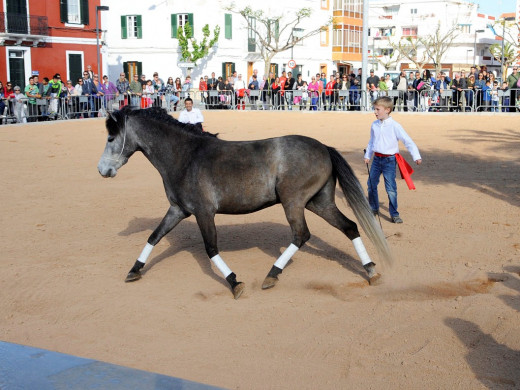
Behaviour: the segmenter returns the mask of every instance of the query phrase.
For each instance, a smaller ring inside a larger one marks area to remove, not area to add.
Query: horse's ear
[[[117,123],[117,118],[114,114],[113,116],[113,112],[108,112],[108,117],[112,120]]]

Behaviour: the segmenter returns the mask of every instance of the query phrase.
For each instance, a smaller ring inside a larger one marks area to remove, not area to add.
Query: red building
[[[31,75],[38,74],[41,79],[47,76],[50,80],[55,73],[60,73],[63,80],[68,79],[77,81],[87,65],[91,65],[93,71],[97,73],[96,16],[96,7],[100,5],[100,0],[5,0],[0,3],[0,80],[5,83],[8,79],[15,85],[19,85],[23,88],[28,83],[28,79]],[[101,17],[99,22],[101,30]]]

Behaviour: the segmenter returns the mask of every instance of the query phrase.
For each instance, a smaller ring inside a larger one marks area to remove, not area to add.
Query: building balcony
[[[44,38],[49,35],[48,16],[41,16],[21,14],[0,12],[0,45],[28,45],[37,46],[43,42]]]

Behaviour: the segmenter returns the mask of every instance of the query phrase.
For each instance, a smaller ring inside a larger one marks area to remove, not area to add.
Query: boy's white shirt
[[[410,153],[414,161],[422,159],[418,148],[411,138],[405,131],[400,124],[395,121],[390,115],[389,117],[383,120],[376,119],[371,126],[371,132],[369,141],[364,158],[369,159],[372,157],[375,152],[388,155],[399,153],[399,141],[403,142],[405,146]]]

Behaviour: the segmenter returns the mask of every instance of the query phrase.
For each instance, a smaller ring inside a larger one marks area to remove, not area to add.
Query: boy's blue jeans
[[[386,192],[387,192],[389,201],[389,212],[391,217],[399,216],[398,209],[397,198],[396,171],[396,165],[397,165],[395,156],[383,157],[374,156],[369,173],[368,186],[369,202],[372,210],[377,211],[379,210],[379,202],[377,189],[381,174],[383,174]]]

